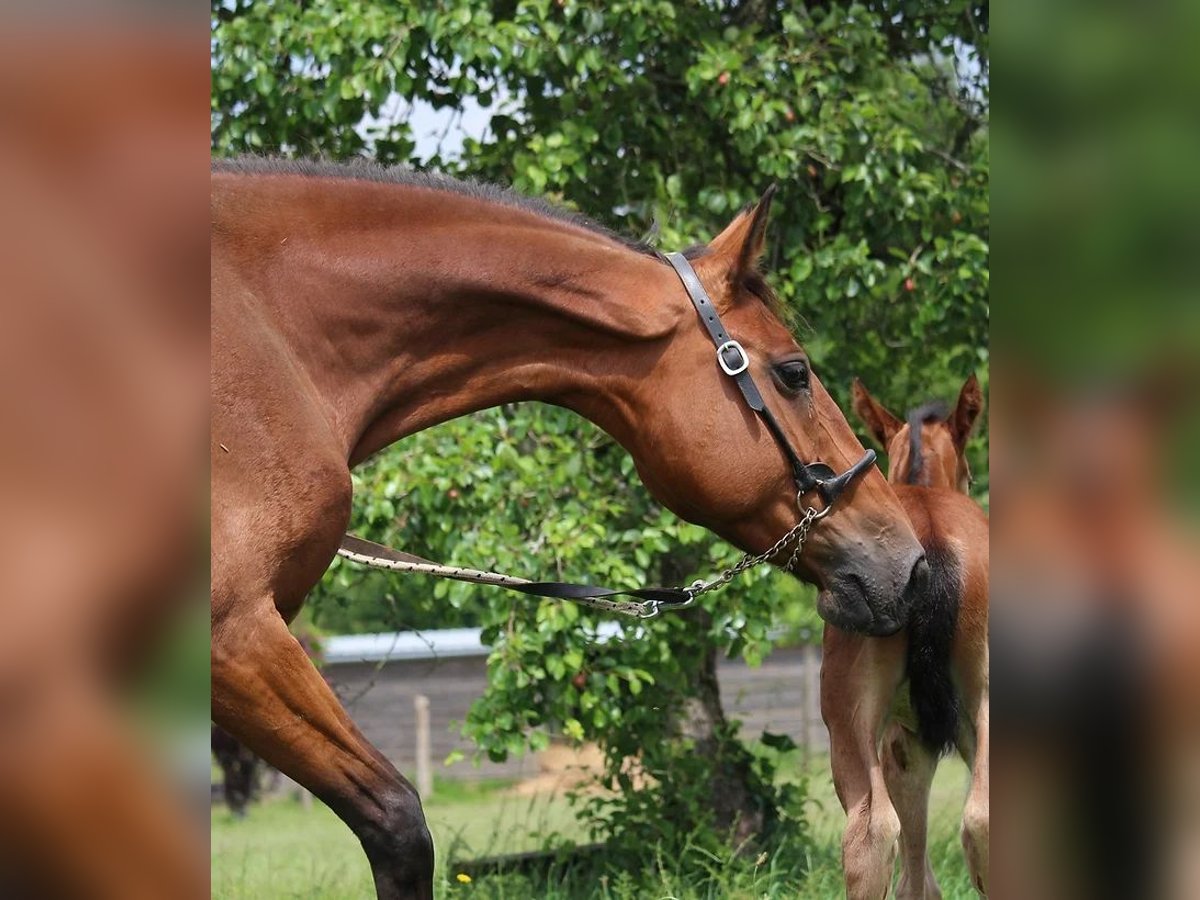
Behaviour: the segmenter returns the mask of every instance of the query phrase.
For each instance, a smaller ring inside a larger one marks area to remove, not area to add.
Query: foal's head
[[[644,482],[667,506],[751,552],[764,551],[798,522],[805,508],[820,510],[826,505],[816,490],[799,497],[784,452],[742,395],[734,379],[720,369],[714,344],[673,271],[643,301],[673,316],[667,340],[646,347],[649,360],[636,384],[637,434],[625,437]],[[863,458],[865,451],[815,374],[806,354],[775,313],[775,298],[756,266],[763,244],[770,194],[743,213],[707,245],[686,252],[728,334],[743,346],[755,382],[788,443],[804,463],[822,462],[841,474]],[[872,634],[891,634],[906,624],[911,595],[926,574],[922,549],[899,503],[876,467],[872,466],[842,493],[827,516],[815,522],[794,572],[821,589],[817,608],[825,619],[845,629]],[[789,554],[784,552],[774,562],[786,564]]]
[[[982,393],[976,376],[971,374],[962,388],[953,413],[941,402],[929,403],[910,411],[903,422],[873,398],[857,378],[853,385],[853,408],[888,454],[888,477],[891,482],[952,489],[967,493],[971,475],[965,455],[965,444],[982,408]]]

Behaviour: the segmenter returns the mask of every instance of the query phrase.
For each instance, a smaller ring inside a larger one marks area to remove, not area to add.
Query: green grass
[[[327,807],[317,801],[307,810],[294,800],[277,800],[252,806],[246,819],[235,820],[224,807],[213,808],[211,836],[212,897],[227,900],[250,900],[254,898],[349,898],[373,896],[369,868],[356,838]],[[437,783],[433,797],[425,804],[426,816],[435,840],[440,865],[451,858],[459,859],[540,849],[549,835],[560,834],[583,842],[584,836],[564,798],[543,796],[521,797],[507,795],[501,790],[506,784]]]
[[[440,783],[425,809],[438,852],[437,895],[442,898],[488,898],[492,900],[526,900],[532,896],[552,900],[671,898],[821,898],[844,897],[839,864],[840,832],[845,819],[831,787],[826,759],[817,759],[811,768],[809,822],[814,845],[806,861],[784,851],[755,865],[755,860],[719,858],[698,849],[675,858],[659,858],[654,866],[636,877],[595,867],[555,868],[537,878],[514,874],[481,877],[468,884],[459,883],[447,862],[542,848],[551,836],[587,841],[564,797],[506,795],[500,784]],[[369,870],[356,839],[328,809],[316,801],[308,811],[290,799],[253,806],[246,820],[234,820],[223,807],[214,809],[211,834],[212,896],[218,900],[337,900],[373,897]],[[967,771],[956,759],[944,762],[935,781],[931,805],[931,854],[945,900],[973,897],[957,837]]]

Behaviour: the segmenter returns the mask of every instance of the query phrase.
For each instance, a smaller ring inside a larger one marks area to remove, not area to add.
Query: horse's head
[[[888,477],[891,482],[946,488],[967,493],[970,473],[965,454],[966,441],[982,409],[982,393],[976,376],[971,374],[962,388],[956,405],[952,413],[942,403],[930,403],[910,411],[903,422],[871,396],[859,379],[853,382],[853,409],[889,455]]]
[[[817,609],[825,619],[843,629],[878,635],[893,633],[905,624],[912,595],[927,575],[922,549],[904,512],[879,470],[871,464],[842,414],[812,370],[808,357],[776,314],[773,295],[758,270],[770,193],[756,206],[744,212],[707,245],[687,251],[687,257],[729,338],[739,343],[744,352],[731,352],[720,364],[713,336],[676,275],[664,281],[668,295],[652,302],[669,305],[675,318],[668,340],[656,346],[654,359],[637,383],[638,433],[627,440],[644,482],[659,499],[683,517],[706,527],[749,552],[763,552],[797,523],[807,508],[825,509],[829,495],[810,488],[797,497],[797,480],[785,446],[804,464],[823,463],[840,474],[863,462],[863,472],[847,482],[827,515],[814,522],[794,573],[821,588]],[[753,410],[732,374],[744,361],[780,434],[774,436],[767,418]],[[773,561],[783,566],[788,560],[790,548]]]

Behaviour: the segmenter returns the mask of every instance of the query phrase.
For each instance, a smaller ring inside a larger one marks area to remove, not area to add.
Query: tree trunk
[[[689,625],[694,631],[699,655],[698,664],[692,670],[690,691],[677,722],[678,733],[695,741],[695,754],[709,761],[712,776],[708,791],[716,826],[722,833],[732,834],[735,847],[761,834],[767,821],[761,794],[755,791],[756,777],[750,766],[750,754],[730,731],[721,703],[717,673],[717,649],[704,638],[712,619],[706,611],[698,609],[688,613]]]

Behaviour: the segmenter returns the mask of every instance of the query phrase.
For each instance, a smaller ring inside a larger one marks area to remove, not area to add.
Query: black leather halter
[[[797,455],[763,398],[749,370],[750,360],[744,348],[725,331],[716,309],[691,265],[682,253],[665,253],[665,258],[677,273],[717,349],[717,362],[724,373],[734,379],[748,405],[762,420],[782,450],[790,465],[801,505],[803,496],[815,491],[821,496],[827,510],[854,479],[866,472],[876,459],[875,450],[868,449],[860,460],[840,475],[829,465],[819,462],[806,464]]]

